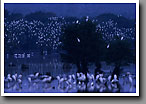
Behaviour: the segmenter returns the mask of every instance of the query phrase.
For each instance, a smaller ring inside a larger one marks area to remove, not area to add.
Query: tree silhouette
[[[114,63],[115,67],[113,73],[114,74],[120,75],[121,71],[121,66],[126,65],[130,65],[128,64],[132,62],[134,58],[132,57],[134,57],[133,53],[131,49],[131,45],[129,41],[127,39],[123,39],[123,37],[119,37],[117,36],[116,35],[115,40],[113,40],[110,44],[108,49],[107,50],[107,62],[110,63]]]
[[[36,11],[38,12],[31,13],[25,16],[26,20],[30,21],[37,20],[35,21],[40,21],[44,23],[48,22],[48,18],[51,17],[55,17],[56,15],[56,14],[49,12],[45,12],[47,13],[40,11]]]
[[[101,57],[102,49],[104,49],[104,45],[101,43],[103,43],[102,36],[99,31],[96,30],[96,25],[91,22],[88,18],[86,19],[82,19],[80,23],[77,19],[76,23],[65,26],[62,30],[63,32],[62,36],[60,40],[62,42],[61,46],[63,51],[61,52],[61,56],[63,60],[63,61],[71,63],[76,64],[77,68],[78,68],[78,72],[88,73],[88,64],[91,63],[99,62]],[[98,61],[96,60],[99,59]]]

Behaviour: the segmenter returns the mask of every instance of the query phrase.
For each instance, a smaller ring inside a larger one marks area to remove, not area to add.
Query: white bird
[[[81,85],[81,82],[79,80],[78,85]]]
[[[9,75],[8,73],[7,78],[10,82],[14,79],[12,79],[10,74]]]
[[[21,79],[22,77],[21,73],[19,76],[18,74],[18,79]]]
[[[10,83],[14,80],[11,78],[11,74],[8,74],[6,78],[4,80],[5,83],[7,83],[7,87],[10,88]]]
[[[31,83],[32,81],[32,80],[29,76],[28,78],[28,82]]]
[[[108,48],[111,46],[108,44],[107,47]]]
[[[79,22],[77,19],[76,23],[78,24]]]
[[[34,77],[34,74],[30,74],[29,77]]]
[[[42,75],[41,78],[48,78],[50,76],[46,75]]]
[[[110,74],[108,77],[108,81],[110,82],[112,77]]]
[[[65,82],[69,85],[72,84],[72,75],[67,76],[69,77],[67,81]]]
[[[76,78],[74,74],[72,74],[73,81],[74,80],[76,80]]]
[[[114,80],[113,78],[112,83],[117,83],[118,81],[116,73],[114,76]]]
[[[41,81],[45,83],[47,82],[51,82],[52,77],[51,76],[47,78],[45,78]]]
[[[111,83],[107,83],[107,86],[108,90],[112,90],[112,88]]]
[[[81,73],[78,74],[77,72],[77,79],[80,81],[85,81],[86,79],[86,78],[85,74]]]
[[[121,37],[121,40],[123,40],[123,37]]]
[[[35,75],[35,77],[38,77],[39,75],[38,71]]]
[[[86,89],[86,86],[84,82],[81,83],[80,80],[77,86],[78,90],[82,91]]]
[[[81,39],[77,38],[77,41],[80,42],[80,40]]]
[[[103,83],[103,79],[104,78],[100,77],[99,78],[100,83]]]
[[[14,80],[15,82],[17,79],[15,75],[14,75],[12,75],[12,77]]]
[[[86,18],[86,23],[88,21],[89,17],[88,15]]]
[[[62,78],[59,76],[55,77],[57,78],[59,84],[63,82],[64,80],[64,78]]]
[[[35,74],[31,74],[28,76],[32,79],[34,79],[38,78],[39,74],[38,72]]]
[[[96,76],[96,81],[100,79],[98,78],[101,76],[97,75]]]
[[[95,87],[95,86],[94,82],[91,82],[90,84],[90,81],[87,85],[87,87],[89,92],[94,91]]]
[[[17,79],[18,74],[16,72],[15,75]]]
[[[77,73],[77,77],[80,77],[80,73]]]
[[[132,86],[133,80],[131,73],[129,71],[128,76],[128,81],[130,84],[130,86]]]
[[[88,77],[89,81],[93,81],[94,79],[94,75],[92,73],[91,76],[88,72],[87,74],[87,79]]]
[[[106,82],[106,78],[103,78],[103,74],[99,74],[100,77],[99,78],[100,83],[104,84]]]
[[[19,79],[17,80],[20,85],[22,82],[22,81],[23,80]]]
[[[103,77],[103,74],[99,74],[100,77]]]

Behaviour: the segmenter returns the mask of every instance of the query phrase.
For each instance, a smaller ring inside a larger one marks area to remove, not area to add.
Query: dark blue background
[[[6,3],[4,8],[11,12],[18,13],[23,13],[24,15],[33,12],[38,11],[53,12],[57,14],[59,16],[74,16],[78,17],[87,16],[97,16],[103,13],[108,13],[119,14],[126,17],[131,18],[135,18],[136,16],[136,4],[134,3],[99,3],[95,4],[89,3],[91,4],[86,3],[82,4],[76,4],[62,3],[64,4],[59,3],[55,4],[56,3],[47,4],[49,3],[41,3],[43,4],[37,3],[38,4],[30,3],[12,3]]]

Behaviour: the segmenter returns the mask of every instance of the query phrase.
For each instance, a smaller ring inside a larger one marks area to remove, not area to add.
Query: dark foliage
[[[130,64],[133,60],[134,54],[131,52],[133,52],[131,48],[131,45],[129,41],[125,39],[121,40],[121,37],[116,36],[114,42],[113,40],[110,44],[110,46],[107,50],[107,54],[106,56],[107,60],[105,60],[109,63],[114,63],[115,65],[115,67],[113,73],[119,75],[121,72],[121,66],[125,65],[129,65],[129,62]]]
[[[55,17],[56,15],[56,14],[49,12],[46,13],[41,11],[37,11],[39,12],[35,12],[27,15],[25,17],[26,20],[31,21],[35,20],[40,21],[44,23],[47,22],[49,17]]]
[[[98,58],[98,61],[101,61],[102,54],[105,46],[104,46],[101,33],[98,31],[96,31],[96,25],[91,22],[90,20],[87,21],[86,22],[84,18],[80,23],[76,23],[71,25],[69,25],[63,28],[63,33],[61,39],[62,45],[62,49],[65,51],[61,54],[63,61],[64,61],[76,64],[77,65],[78,71],[86,72],[88,71],[87,67],[89,62],[96,62]]]

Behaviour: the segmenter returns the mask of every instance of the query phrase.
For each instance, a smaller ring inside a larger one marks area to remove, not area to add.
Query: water
[[[67,93],[84,92],[96,92],[100,93],[105,92],[109,93],[111,92],[115,93],[115,92],[119,93],[120,92],[124,93],[124,92],[128,93],[127,92],[133,93],[137,91],[136,90],[135,79],[133,79],[133,84],[131,85],[128,83],[124,82],[124,81],[121,77],[119,80],[119,85],[121,85],[117,87],[113,85],[103,84],[95,82],[94,85],[95,86],[88,86],[89,83],[92,83],[90,82],[86,83],[88,84],[81,85],[78,83],[74,85],[71,86],[69,85],[65,82],[64,82],[60,84],[58,84],[58,80],[54,80],[50,83],[44,83],[40,81],[41,82],[34,82],[36,83],[32,82],[31,84],[29,83],[28,82],[26,77],[25,76],[22,80],[22,84],[20,85],[17,83],[13,83],[8,89],[6,82],[5,85],[5,93],[17,93],[15,92],[20,93]]]
[[[16,72],[23,75],[22,82],[22,84],[19,84],[15,82],[10,83],[9,87],[8,88],[8,83],[5,83],[5,89],[4,89],[6,93],[43,93],[66,93],[87,92],[96,92],[100,93],[107,92],[107,93],[112,92],[119,92],[123,93],[126,92],[135,93],[136,91],[136,80],[137,79],[133,78],[133,82],[132,85],[131,85],[125,81],[122,76],[120,76],[119,81],[117,88],[113,85],[101,84],[94,81],[94,86],[88,86],[88,83],[84,83],[86,84],[81,86],[79,83],[75,83],[77,84],[71,86],[69,85],[65,82],[61,85],[58,84],[58,80],[54,79],[51,83],[43,83],[40,81],[39,81],[36,83],[32,83],[30,84],[27,79],[28,75],[33,73],[38,72],[42,74],[48,73],[49,71],[54,78],[58,75],[66,74],[67,75],[71,74],[75,74],[77,70],[76,66],[72,64],[69,64],[63,63],[60,61],[60,57],[45,56],[45,58],[42,58],[42,56],[39,57],[25,58],[22,59],[8,58],[5,60],[5,76],[10,73],[11,74],[15,74]],[[101,68],[105,73],[106,71],[106,78],[109,74],[110,70],[112,70],[114,66],[109,65],[111,66],[105,64],[105,62],[102,62],[102,68]],[[128,71],[130,71],[133,75],[135,78],[135,71],[136,69],[134,64],[129,65],[131,66],[126,66],[122,67],[126,70],[123,71],[123,74]],[[95,66],[94,65],[90,65],[89,67],[89,71],[90,73],[94,73]],[[64,69],[63,65],[65,64],[70,66],[69,68],[65,67]]]

